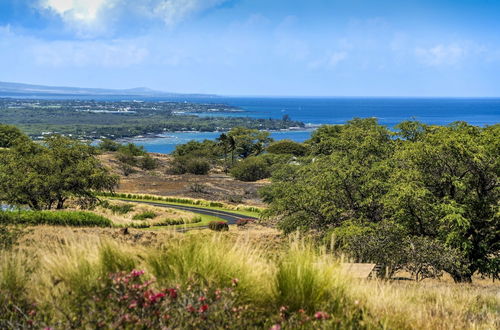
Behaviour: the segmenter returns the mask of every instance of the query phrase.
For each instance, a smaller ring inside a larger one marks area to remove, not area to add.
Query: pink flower
[[[202,302],[206,301],[206,297],[202,296],[200,297],[199,297],[198,301],[201,302]]]
[[[207,311],[209,307],[207,304],[205,304],[201,306],[198,311],[199,313],[203,313]]]
[[[190,304],[187,308],[188,311],[191,312],[195,312],[196,309],[191,305]]]
[[[319,311],[315,313],[314,317],[318,320],[322,320],[329,319],[330,317],[328,313],[320,311]]]
[[[177,290],[172,288],[170,289],[168,289],[169,294],[170,298],[175,299],[177,298],[178,294],[177,295]]]
[[[137,301],[133,300],[135,301],[132,301],[128,307],[129,309],[133,309],[133,308],[137,307]]]
[[[232,284],[233,286],[237,286],[239,282],[239,279],[235,278],[233,279],[232,280]]]
[[[144,270],[135,270],[135,269],[131,271],[130,275],[133,277],[138,277],[144,274],[145,273]]]
[[[281,330],[281,326],[280,324],[276,324],[274,325],[269,329],[272,330]]]

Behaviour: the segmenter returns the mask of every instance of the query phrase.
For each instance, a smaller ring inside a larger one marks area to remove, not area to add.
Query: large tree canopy
[[[500,154],[500,125],[483,128],[475,127],[462,122],[443,127],[427,126],[417,122],[405,122],[397,126],[398,132],[394,133],[379,125],[375,119],[355,119],[342,126],[323,126],[314,133],[308,143],[313,155],[311,159],[299,165],[284,166],[273,174],[273,184],[263,190],[263,196],[270,204],[269,214],[279,216],[281,228],[287,232],[299,229],[313,229],[324,233],[346,225],[364,227],[389,222],[401,225],[410,237],[427,237],[459,253],[455,264],[445,269],[458,281],[468,281],[475,271],[492,274],[499,272],[500,231],[499,192]]]
[[[95,200],[94,193],[100,190],[113,190],[117,183],[117,178],[108,172],[95,157],[96,153],[95,148],[81,142],[61,136],[52,136],[47,138],[43,144],[36,144],[28,140],[24,139],[8,150],[0,154],[0,199],[10,204],[17,205],[27,205],[33,209],[40,209],[63,208],[65,202],[69,197],[74,197],[84,202],[90,202]]]

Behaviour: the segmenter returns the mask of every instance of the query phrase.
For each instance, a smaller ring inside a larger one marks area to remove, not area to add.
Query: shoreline
[[[220,134],[229,132],[229,130],[225,130],[223,131],[170,131],[162,133],[151,133],[129,137],[114,139],[113,140],[117,142],[124,142],[126,143],[136,141],[144,141],[158,139],[165,139],[172,138],[172,136],[165,136],[171,134],[201,134],[220,133]],[[288,132],[312,132],[322,125],[314,125],[310,124],[312,125],[303,128],[301,127],[276,130],[259,130],[262,131],[267,131],[271,133]],[[103,139],[95,139],[94,142],[100,141]]]

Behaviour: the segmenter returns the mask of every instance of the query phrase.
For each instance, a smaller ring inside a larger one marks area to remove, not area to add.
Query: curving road
[[[213,216],[227,221],[228,224],[236,224],[237,221],[241,219],[247,219],[258,220],[258,218],[243,215],[226,211],[215,210],[192,206],[187,206],[175,204],[164,203],[160,203],[145,201],[134,201],[122,199],[116,199],[125,202],[139,203],[151,205],[159,207],[173,208],[199,214]]]

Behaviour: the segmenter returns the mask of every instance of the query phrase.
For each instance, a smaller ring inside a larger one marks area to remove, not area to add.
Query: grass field
[[[215,233],[205,230],[181,234],[170,231],[133,231],[128,235],[119,234],[116,229],[96,228],[88,229],[39,226],[15,250],[2,253],[0,260],[0,327],[30,327],[93,328],[105,325],[117,328],[240,328],[282,329],[497,329],[500,325],[500,307],[499,286],[494,284],[458,285],[446,282],[432,281],[419,283],[353,279],[341,271],[335,258],[298,237],[286,239],[268,235],[268,229],[232,229],[226,233]],[[270,248],[270,240],[278,244]]]

